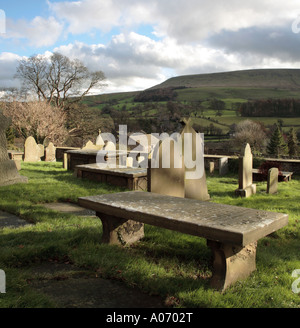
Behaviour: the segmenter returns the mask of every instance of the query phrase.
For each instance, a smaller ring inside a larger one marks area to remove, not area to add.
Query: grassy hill
[[[174,92],[175,96],[171,101],[177,105],[176,115],[187,116],[191,117],[194,123],[202,127],[207,136],[212,125],[219,131],[215,134],[225,134],[229,132],[231,125],[247,118],[239,116],[237,110],[241,103],[259,99],[280,99],[289,98],[300,99],[300,69],[259,69],[219,73],[190,75],[174,77],[160,84],[146,90],[143,92],[152,92],[156,90],[167,88],[175,88]],[[93,123],[90,132],[90,138],[94,138],[98,132],[96,125],[105,130],[106,123],[105,119],[111,120],[115,125],[122,124],[128,124],[134,132],[141,129],[149,133],[158,132],[155,128],[162,129],[161,123],[166,127],[171,120],[170,111],[166,100],[137,101],[136,96],[140,95],[142,91],[105,94],[84,97],[83,102],[85,109],[85,117],[90,119]],[[258,121],[269,127],[281,120],[283,130],[287,132],[292,126],[300,133],[300,117],[277,117],[251,117],[251,120]],[[210,106],[212,98],[225,102],[225,107],[220,116],[216,114],[216,110]],[[174,129],[174,124],[169,127]]]
[[[184,86],[188,88],[211,87],[227,87],[260,88],[273,88],[293,90],[300,90],[300,69],[258,69],[254,70],[247,70],[228,72],[205,74],[201,74],[181,76],[171,78],[164,82],[149,89],[155,89],[159,88]]]

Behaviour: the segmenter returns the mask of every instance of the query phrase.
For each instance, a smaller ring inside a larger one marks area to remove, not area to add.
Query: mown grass
[[[76,202],[78,197],[97,194],[118,192],[123,190],[118,188],[75,178],[72,174],[61,168],[61,163],[48,163],[27,164],[22,163],[23,167],[21,174],[29,178],[28,184],[0,187],[0,209],[18,215],[33,225],[15,229],[7,228],[0,230],[0,268],[6,272],[7,282],[7,294],[0,294],[0,307],[21,307],[27,308],[56,306],[52,301],[32,288],[29,282],[33,278],[30,268],[36,264],[51,260],[66,261],[104,278],[118,280],[129,286],[134,286],[149,294],[158,295],[167,300],[168,304],[178,307],[249,308],[300,307],[300,295],[294,294],[291,287],[294,279],[291,275],[293,271],[300,268],[300,206],[300,178],[296,177],[288,183],[280,183],[278,195],[266,195],[266,183],[258,183],[257,194],[248,199],[236,198],[233,191],[237,188],[237,178],[234,174],[225,177],[207,176],[208,189],[213,201],[216,202],[288,213],[290,220],[288,226],[273,234],[260,240],[258,244],[257,261],[257,270],[248,279],[237,283],[223,294],[211,289],[209,283],[212,272],[211,254],[204,239],[145,225],[145,239],[129,247],[108,246],[100,243],[102,228],[100,220],[92,218],[84,218],[69,214],[64,214],[44,208],[41,203],[64,201]]]

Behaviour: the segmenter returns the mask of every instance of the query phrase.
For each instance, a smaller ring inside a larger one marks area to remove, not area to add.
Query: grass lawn
[[[257,257],[257,269],[247,280],[237,283],[222,294],[209,288],[212,267],[210,250],[205,246],[207,240],[145,225],[145,238],[132,246],[123,248],[116,246],[103,245],[99,242],[102,229],[101,221],[97,219],[79,217],[69,214],[64,214],[44,208],[41,203],[64,201],[76,202],[78,197],[106,193],[123,191],[118,188],[75,178],[72,173],[64,170],[61,163],[41,163],[33,164],[23,163],[21,174],[29,178],[29,183],[4,187],[0,187],[0,209],[20,216],[34,225],[13,229],[7,228],[0,230],[0,268],[6,272],[6,294],[0,294],[0,307],[22,307],[27,308],[56,306],[47,297],[39,293],[30,286],[31,274],[29,270],[33,265],[55,259],[72,263],[76,266],[87,269],[103,278],[116,279],[129,286],[134,286],[149,294],[160,296],[176,307],[245,308],[300,308],[300,295],[292,292],[292,285],[297,278],[292,278],[292,272],[300,268],[300,177],[294,176],[292,181],[279,184],[279,191],[277,195],[269,195],[265,193],[266,183],[257,183],[257,194],[247,199],[235,198],[234,191],[237,187],[237,176],[229,175],[225,177],[207,176],[208,189],[213,202],[223,203],[272,211],[288,213],[290,220],[288,226],[258,242]]]

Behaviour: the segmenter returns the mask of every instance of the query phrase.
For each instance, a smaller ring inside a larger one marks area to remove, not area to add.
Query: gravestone
[[[82,149],[83,150],[92,149],[93,150],[97,149],[95,145],[94,145],[92,141],[89,140]]]
[[[82,149],[83,150],[102,150],[103,146],[101,145],[96,145],[91,141],[89,140],[86,144]]]
[[[183,157],[191,156],[191,160],[195,162],[195,168],[189,168],[185,167],[185,198],[197,199],[205,201],[210,199],[210,195],[208,193],[204,163],[204,140],[202,140],[201,135],[194,130],[191,126],[189,121],[183,121],[184,127],[181,133],[183,144]],[[188,136],[189,139],[186,145],[185,140]],[[186,158],[184,160],[186,163]],[[187,149],[184,147],[187,146]]]
[[[177,143],[173,138],[167,138],[157,144],[153,151],[153,155],[151,160],[149,160],[148,173],[147,171],[148,179],[148,191],[159,194],[172,196],[179,197],[185,197],[185,190],[184,177],[185,173],[181,145]],[[168,151],[170,155],[170,162],[168,163],[163,161],[163,157]],[[174,160],[175,155],[178,161]],[[175,163],[177,162],[177,166]]]
[[[24,149],[24,162],[36,162],[40,161],[41,149],[37,144],[35,140],[32,136],[31,136],[26,139]]]
[[[251,149],[249,144],[247,144],[244,149],[240,157],[239,158],[239,188],[235,191],[236,195],[243,197],[248,197],[256,193],[256,186],[253,182],[252,170],[253,168],[253,156],[251,152]]]
[[[46,146],[45,155],[45,161],[48,162],[56,162],[56,148],[52,142],[50,142],[48,146],[47,148]]]
[[[9,124],[9,120],[5,116],[0,113],[0,186],[4,186],[19,183],[25,183],[29,180],[26,177],[20,176],[15,163],[14,160],[10,160],[8,154],[7,149],[7,145],[6,136],[5,132]]]
[[[205,201],[210,198],[207,189],[205,172],[204,167],[204,162],[203,145],[199,145],[199,138],[196,144],[197,132],[191,128],[189,124],[186,124],[180,135],[181,140],[169,137],[160,142],[155,146],[151,160],[149,160],[150,165],[148,167],[148,191],[171,196],[196,199]],[[196,168],[190,168],[186,167],[185,162],[184,155],[188,156],[194,161],[196,161],[196,155],[201,161],[202,169],[199,175],[197,173]],[[189,146],[189,153],[184,149],[185,141],[184,141],[186,137],[186,145]],[[189,140],[187,135],[184,135],[189,132]],[[195,147],[199,146],[199,150]]]
[[[272,168],[268,171],[267,188],[267,193],[269,194],[273,194],[277,193],[278,189],[278,176],[279,172],[278,168]]]

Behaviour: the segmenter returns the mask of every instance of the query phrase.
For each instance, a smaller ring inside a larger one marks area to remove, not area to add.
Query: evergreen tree
[[[289,157],[292,158],[296,155],[297,155],[298,151],[299,151],[298,146],[298,141],[296,133],[294,129],[295,128],[291,128],[288,135],[288,141],[287,139],[288,149]]]
[[[267,150],[268,154],[277,158],[283,155],[286,155],[288,151],[287,145],[286,144],[281,133],[279,126],[276,123],[276,127],[273,132],[268,145],[267,148]]]

